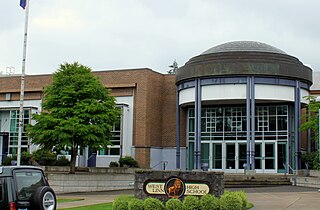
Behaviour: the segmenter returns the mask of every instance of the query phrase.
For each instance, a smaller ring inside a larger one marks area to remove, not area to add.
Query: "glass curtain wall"
[[[246,133],[246,106],[237,107],[226,107],[202,108],[201,115],[201,152],[202,166],[212,169],[243,169],[246,162],[246,144],[247,140]],[[275,106],[256,106],[255,119],[255,128],[256,132],[255,145],[255,161],[256,169],[275,169],[276,165],[281,168],[280,162],[285,162],[287,158],[286,153],[288,137],[288,105],[277,105]],[[189,156],[189,169],[194,169],[194,163],[195,117],[194,108],[188,109],[188,126]],[[281,150],[281,161],[276,163],[277,153],[279,147]],[[280,147],[276,143],[281,144]]]

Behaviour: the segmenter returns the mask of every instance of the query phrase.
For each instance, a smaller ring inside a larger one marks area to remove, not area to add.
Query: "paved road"
[[[254,204],[254,208],[251,210],[320,210],[320,193],[318,189],[310,188],[299,187],[289,186],[278,186],[276,187],[267,187],[235,189],[227,189],[232,191],[235,190],[244,190],[247,194],[249,201]],[[119,194],[126,194],[133,195],[133,190],[128,190],[124,191],[95,192],[87,193],[60,194],[56,197],[61,198],[81,198],[85,200],[80,201],[70,202],[58,204],[58,209],[63,208],[75,207],[79,206],[95,204],[108,202],[112,202]]]

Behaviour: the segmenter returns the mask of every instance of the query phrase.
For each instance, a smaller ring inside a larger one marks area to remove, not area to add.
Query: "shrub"
[[[134,198],[133,199],[129,201],[128,208],[130,210],[144,210],[144,202],[141,200]]]
[[[317,154],[319,153],[315,152],[304,152],[306,153],[302,153],[301,157],[302,167],[304,170],[306,167],[305,165],[307,162],[309,169],[316,169],[318,164]],[[316,161],[316,162],[314,161],[315,159]]]
[[[201,209],[200,204],[200,199],[199,201],[198,197],[194,196],[188,196],[184,198],[183,203],[184,210],[199,210]]]
[[[242,201],[242,205],[243,209],[246,209],[248,202],[247,197],[244,191],[236,191],[235,194],[239,197],[240,197]]]
[[[109,167],[119,167],[119,163],[117,162],[110,162]]]
[[[28,152],[22,152],[21,159],[21,165],[29,165],[30,164],[30,160],[32,155]]]
[[[162,202],[159,200],[158,199],[149,197],[150,198],[145,199],[144,202],[144,209],[149,210],[149,209],[152,210],[164,210],[165,208]]]
[[[55,166],[69,166],[70,165],[70,161],[64,156],[60,156],[54,163]]]
[[[227,192],[221,196],[220,201],[220,210],[241,210],[243,205],[242,202],[241,198],[235,193],[231,192]]]
[[[11,161],[14,161],[18,158],[16,156],[12,156],[12,157],[7,156],[2,162],[2,165],[6,166],[10,166],[11,165]]]
[[[122,195],[121,195],[117,197],[114,201],[112,205],[112,210],[128,210],[128,206],[129,202],[132,198],[128,196]]]
[[[205,194],[207,195],[202,196],[200,200],[200,202],[201,210],[209,210],[207,209],[214,210],[219,210],[220,205],[219,204],[219,199],[215,197],[216,196],[209,194]]]
[[[166,203],[166,210],[179,210],[183,209],[183,205],[181,201],[178,199],[169,199]]]
[[[32,153],[32,156],[36,162],[37,161],[40,165],[53,165],[56,160],[56,154],[47,149],[42,148]]]
[[[124,156],[126,157],[121,157],[119,160],[120,167],[124,167],[125,166],[129,167],[133,167],[137,168],[138,166],[138,164],[136,160],[130,156]]]

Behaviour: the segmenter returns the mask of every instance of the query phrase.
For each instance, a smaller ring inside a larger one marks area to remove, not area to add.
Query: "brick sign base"
[[[209,193],[219,197],[223,194],[224,190],[224,172],[191,171],[183,171],[179,170],[169,171],[163,171],[147,170],[139,169],[135,171],[135,176],[134,193],[135,197],[140,199],[144,199],[148,197],[153,197],[165,201],[171,198],[182,198],[185,196],[191,195],[200,196]]]

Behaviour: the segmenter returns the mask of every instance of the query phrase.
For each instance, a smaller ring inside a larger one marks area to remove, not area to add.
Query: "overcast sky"
[[[320,0],[171,0],[30,0],[28,41],[26,74],[52,74],[61,63],[78,61],[82,64],[89,66],[94,70],[102,70],[140,68],[147,67],[162,73],[166,73],[175,58],[181,67],[192,57],[198,55],[210,48],[226,42],[242,40],[263,42],[278,48],[295,57],[316,71],[320,71]],[[0,15],[0,71],[6,72],[6,67],[15,67],[15,73],[21,73],[25,12],[19,5],[19,0],[1,0]]]

